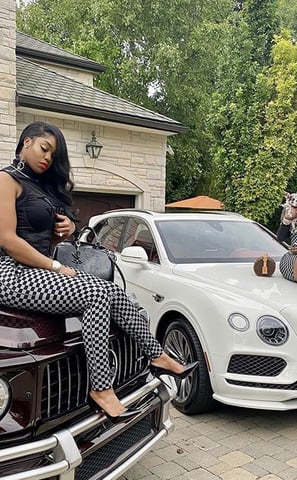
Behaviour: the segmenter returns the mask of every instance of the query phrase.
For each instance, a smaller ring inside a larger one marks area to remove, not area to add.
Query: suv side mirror
[[[129,246],[131,247],[126,247],[122,250],[121,255],[121,257],[122,261],[127,262],[139,264],[148,264],[148,257],[146,252],[143,247],[137,246]]]

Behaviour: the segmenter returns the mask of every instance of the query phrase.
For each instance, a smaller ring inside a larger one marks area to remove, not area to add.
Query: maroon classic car
[[[0,478],[8,480],[34,479],[85,480],[91,478],[111,480],[117,478],[132,465],[172,428],[169,412],[170,402],[175,393],[174,389],[170,389],[149,373],[147,359],[134,341],[120,330],[112,329],[110,335],[110,363],[114,378],[113,385],[125,406],[141,406],[143,413],[126,424],[113,425],[103,413],[93,412],[86,402],[89,389],[89,379],[81,336],[79,319],[35,314],[0,308]]]

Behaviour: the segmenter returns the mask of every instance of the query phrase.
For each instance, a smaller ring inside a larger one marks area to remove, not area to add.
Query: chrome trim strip
[[[55,464],[46,467],[42,467],[35,469],[30,472],[25,472],[6,476],[1,478],[1,480],[40,480],[54,476],[61,475],[66,472],[69,468],[69,464],[65,459]]]
[[[0,462],[3,462],[26,456],[53,449],[57,446],[57,441],[56,437],[52,436],[47,439],[37,441],[28,443],[25,445],[20,445],[12,447],[5,448],[0,450]]]

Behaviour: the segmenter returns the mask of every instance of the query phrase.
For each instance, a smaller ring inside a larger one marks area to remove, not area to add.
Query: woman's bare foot
[[[123,406],[112,388],[100,391],[91,390],[89,394],[90,396],[98,405],[103,411],[112,417],[116,417],[120,415],[127,409]]]
[[[171,371],[174,373],[181,374],[184,370],[184,366],[172,358],[167,355],[166,353],[162,353],[160,356],[152,360],[151,364],[156,367],[157,367]]]

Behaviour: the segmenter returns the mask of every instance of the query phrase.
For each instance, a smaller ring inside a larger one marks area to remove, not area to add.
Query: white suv
[[[237,214],[225,212],[185,213],[157,213],[132,209],[107,212],[91,218],[89,225],[94,227],[102,243],[116,252],[119,264],[125,275],[129,291],[134,291],[141,305],[149,310],[152,330],[170,354],[187,363],[199,359],[200,368],[186,379],[177,383],[178,394],[174,403],[179,410],[188,414],[206,411],[213,407],[216,401],[242,407],[282,410],[297,408],[297,285],[284,279],[277,269],[272,277],[258,277],[254,272],[253,265],[256,258],[266,253],[277,262],[286,250],[285,246],[279,244],[274,235],[262,226]]]

